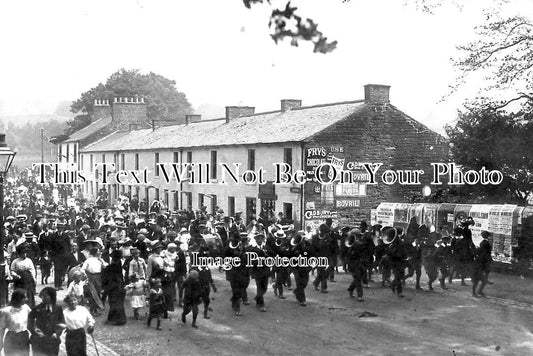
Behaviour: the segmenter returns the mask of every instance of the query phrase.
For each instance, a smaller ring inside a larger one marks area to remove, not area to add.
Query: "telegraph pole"
[[[44,163],[44,130],[41,126],[40,130],[41,144],[41,163]]]

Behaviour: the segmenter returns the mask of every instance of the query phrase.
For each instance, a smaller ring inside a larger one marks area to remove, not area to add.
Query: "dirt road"
[[[516,276],[492,275],[495,284],[486,288],[487,298],[479,299],[471,297],[469,287],[462,287],[457,280],[445,292],[436,286],[434,292],[416,290],[408,283],[404,299],[399,299],[388,289],[374,282],[369,289],[365,289],[365,303],[350,298],[346,290],[351,278],[341,272],[337,277],[337,283],[331,283],[328,294],[317,293],[312,287],[306,289],[308,306],[302,308],[289,291],[286,300],[276,299],[271,288],[267,293],[266,301],[268,309],[266,313],[259,312],[253,304],[242,307],[243,317],[235,317],[231,311],[229,283],[217,272],[213,273],[220,291],[214,295],[212,303],[214,311],[210,320],[199,318],[199,330],[190,326],[191,314],[185,327],[179,320],[181,309],[171,314],[171,319],[163,320],[163,330],[148,329],[143,322],[129,320],[127,326],[115,327],[102,325],[106,316],[100,317],[95,335],[98,340],[121,355],[137,356],[144,355],[316,355],[442,355],[524,355],[533,355],[533,285],[530,280]],[[253,280],[248,290],[251,302],[256,291]],[[378,315],[374,317],[358,317],[365,311]],[[132,314],[128,303],[127,314]]]

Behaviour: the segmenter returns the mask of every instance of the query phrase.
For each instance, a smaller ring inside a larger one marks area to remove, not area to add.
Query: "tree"
[[[485,77],[487,85],[482,90],[511,90],[512,94],[509,98],[500,101],[490,100],[484,103],[495,109],[505,108],[511,102],[519,101],[522,103],[533,102],[533,19],[517,14],[516,10],[521,8],[516,1],[506,0],[491,0],[482,2],[484,18],[484,22],[475,27],[476,35],[474,40],[457,46],[459,54],[451,59],[459,73],[455,81],[451,86],[451,94],[465,83],[472,73],[482,73]],[[468,3],[464,0],[445,1],[441,0],[404,0],[422,11],[433,14],[442,6],[451,4],[459,8]]]
[[[533,122],[532,118],[533,112],[508,113],[500,110],[495,110],[485,105],[469,106],[466,112],[461,113],[455,126],[446,125],[446,130],[451,142],[451,153],[455,163],[462,165],[464,170],[480,170],[483,166],[488,170],[499,170],[504,176],[503,182],[499,185],[484,185],[478,184],[461,188],[461,193],[471,202],[513,203],[526,204],[528,199],[533,192]]]
[[[338,41],[328,41],[327,37],[322,32],[318,30],[318,24],[308,18],[304,19],[296,13],[297,7],[292,7],[289,0],[283,8],[274,8],[270,16],[269,27],[271,30],[271,36],[275,43],[286,38],[290,38],[292,46],[298,46],[300,41],[308,41],[314,43],[314,53],[328,53],[333,51],[336,47]],[[263,0],[243,0],[244,5],[249,9],[254,4],[263,3]],[[267,4],[271,4],[270,0],[266,0]]]
[[[147,116],[148,120],[161,120],[174,121],[192,112],[192,108],[185,95],[176,89],[176,82],[154,73],[141,74],[139,70],[131,70],[121,69],[109,77],[105,84],[100,83],[95,87],[81,94],[80,98],[74,101],[71,106],[71,112],[77,114],[72,121],[68,122],[69,127],[67,133],[69,134],[87,125],[91,122],[91,116],[95,99],[107,99],[112,101],[114,97],[130,97],[134,96],[143,97],[147,103]]]

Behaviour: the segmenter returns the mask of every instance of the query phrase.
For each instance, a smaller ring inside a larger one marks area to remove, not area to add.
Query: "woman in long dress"
[[[102,285],[108,297],[110,307],[106,324],[117,325],[123,325],[127,322],[124,305],[125,293],[125,289],[124,280],[122,272],[121,259],[121,252],[118,250],[114,250],[111,255],[111,262],[104,270],[102,274]]]
[[[27,257],[28,245],[23,243],[17,247],[17,251],[18,257],[11,264],[11,274],[14,280],[14,288],[24,289],[26,292],[28,303],[31,308],[35,306],[36,273],[35,267],[32,260]]]

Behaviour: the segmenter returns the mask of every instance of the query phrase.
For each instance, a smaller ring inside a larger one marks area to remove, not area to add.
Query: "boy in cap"
[[[184,283],[184,306],[181,319],[184,324],[186,323],[186,315],[192,310],[193,314],[193,318],[192,327],[196,328],[198,327],[196,323],[198,312],[198,306],[200,302],[202,295],[202,290],[201,285],[199,279],[199,274],[197,270],[191,270],[188,277]]]

